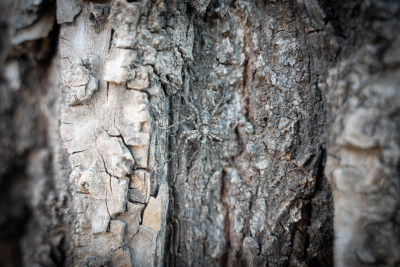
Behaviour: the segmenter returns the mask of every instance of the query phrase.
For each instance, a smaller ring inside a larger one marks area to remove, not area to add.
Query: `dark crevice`
[[[22,165],[14,163],[9,169],[8,171],[0,176],[1,185],[0,186],[0,195],[2,200],[0,203],[0,211],[4,219],[0,221],[0,252],[0,266],[22,266],[22,254],[20,244],[19,242],[26,233],[26,228],[32,217],[32,213],[24,197],[14,193],[15,187],[22,186],[29,178],[24,169],[25,164]],[[13,161],[18,163],[18,160]],[[12,209],[8,208],[12,206]]]
[[[115,33],[114,29],[111,29],[111,31],[109,43],[108,50],[110,51],[111,50],[114,34]]]

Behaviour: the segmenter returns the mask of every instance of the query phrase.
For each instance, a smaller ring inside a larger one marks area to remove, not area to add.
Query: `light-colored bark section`
[[[128,3],[124,1],[114,1],[110,4],[82,3],[71,1],[75,6],[69,10],[82,10],[69,24],[71,15],[61,14],[71,11],[58,9],[58,16],[61,27],[60,43],[65,100],[61,122],[61,135],[68,151],[72,171],[70,179],[73,190],[73,209],[76,219],[73,235],[75,263],[81,265],[108,262],[113,266],[148,266],[159,265],[163,258],[163,243],[168,202],[168,186],[162,185],[162,180],[157,180],[154,150],[150,150],[150,144],[159,138],[152,131],[152,122],[150,97],[158,98],[161,90],[156,81],[149,83],[149,76],[154,78],[155,59],[157,53],[153,46],[146,50],[146,46],[137,47],[136,43],[140,38],[140,34],[149,34],[145,24],[138,26],[138,20],[141,14],[147,14],[150,2]],[[150,37],[142,42],[152,42],[154,38]]]
[[[183,57],[190,58],[191,48],[186,46],[190,38],[178,35],[184,28],[170,28],[166,31],[159,26],[167,19],[159,14],[167,9],[165,2],[115,0],[101,3],[71,1],[76,7],[63,10],[57,9],[61,24],[60,43],[63,79],[65,83],[64,94],[66,101],[62,112],[61,135],[68,151],[72,172],[70,178],[73,189],[73,210],[76,215],[76,226],[73,234],[75,263],[81,264],[109,262],[112,266],[160,266],[165,260],[165,237],[169,192],[166,174],[168,102],[164,100],[166,93],[175,93],[181,88]],[[63,23],[74,16],[63,13],[80,9],[80,13],[75,16],[72,23]],[[180,25],[189,27],[185,19]]]
[[[327,85],[329,89],[328,100],[332,122],[330,133],[331,139],[325,171],[332,185],[335,209],[335,243],[334,248],[336,266],[398,266],[400,262],[399,210],[400,200],[400,175],[399,171],[400,157],[400,72],[399,68],[400,52],[398,30],[400,24],[398,13],[400,6],[399,2],[383,5],[379,0],[361,5],[362,14],[359,18],[356,32],[363,33],[357,41],[360,46],[354,53],[344,58],[330,71]],[[380,20],[378,16],[385,16],[385,21]],[[388,12],[389,8],[395,13]]]
[[[400,121],[399,113],[400,107],[399,79],[400,74],[399,70],[384,70],[383,66],[388,64],[387,60],[375,59],[376,47],[370,46],[362,48],[352,59],[344,61],[336,68],[331,71],[328,83],[332,90],[332,96],[337,113],[332,129],[333,136],[325,172],[330,179],[334,190],[335,218],[335,262],[337,266],[361,266],[383,262],[392,266],[397,265],[400,261],[400,242],[396,229],[399,222],[398,207],[400,201],[399,194],[400,187],[398,166],[400,159],[399,129]],[[367,68],[372,67],[381,68],[380,73],[372,74]],[[356,66],[353,62],[361,62],[368,57],[372,62]],[[386,55],[391,53],[393,48],[386,51]],[[366,100],[362,99],[361,95],[368,96]],[[343,99],[346,94],[348,98]],[[341,92],[340,96],[337,91]]]

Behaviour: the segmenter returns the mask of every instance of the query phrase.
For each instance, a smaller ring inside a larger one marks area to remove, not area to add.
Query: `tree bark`
[[[70,212],[68,205],[70,198],[68,175],[70,171],[69,166],[59,134],[58,120],[60,116],[61,84],[60,68],[56,59],[59,28],[55,20],[55,3],[50,1],[19,1],[5,0],[0,2],[0,30],[1,34],[0,45],[0,212],[0,266],[61,266],[71,262],[70,257],[71,246],[68,239]]]
[[[83,1],[79,0],[33,1],[18,3],[4,1],[0,6],[12,10],[1,17],[3,38],[0,51],[1,69],[0,113],[1,119],[0,170],[1,210],[0,264],[7,266],[329,266],[399,265],[399,179],[400,141],[399,42],[400,4],[395,1],[326,1],[308,0],[286,1],[235,1],[213,0],[183,1],[143,0]]]
[[[400,90],[399,85],[400,77],[399,66],[400,54],[398,28],[400,24],[400,3],[387,1],[365,2],[346,7],[353,13],[357,12],[357,16],[346,14],[338,21],[347,21],[349,27],[343,29],[343,35],[347,37],[340,62],[329,71],[327,99],[330,117],[330,144],[325,172],[331,183],[334,192],[335,214],[335,262],[337,266],[396,266],[400,265],[399,206],[399,162]]]

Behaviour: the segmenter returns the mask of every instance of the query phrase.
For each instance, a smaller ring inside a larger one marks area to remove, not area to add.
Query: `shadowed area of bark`
[[[47,1],[2,1],[0,5],[1,12],[0,19],[2,37],[0,43],[0,137],[0,229],[0,266],[34,266],[38,264],[45,266],[63,266],[68,260],[67,224],[68,218],[63,217],[67,213],[68,199],[68,186],[62,176],[68,167],[59,156],[58,149],[62,151],[58,133],[58,123],[59,115],[58,108],[59,94],[57,89],[59,68],[55,65],[53,60],[56,54],[58,38],[58,26],[55,22],[55,3]]]

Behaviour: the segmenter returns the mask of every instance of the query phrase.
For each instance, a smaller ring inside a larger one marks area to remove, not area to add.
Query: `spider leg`
[[[185,131],[184,131],[180,134],[180,138],[188,138],[195,134],[199,134],[200,133],[196,130],[187,130]]]
[[[186,145],[190,140],[194,140],[200,136],[202,135],[196,130],[189,130],[187,131],[186,131],[181,134],[181,138],[184,138],[184,145]]]
[[[185,101],[193,111],[194,112],[195,112],[197,119],[197,121],[200,121],[200,116],[199,112],[196,107],[195,107],[193,103],[191,103],[186,97],[182,97],[186,100]]]
[[[214,108],[212,112],[211,113],[211,117],[214,117],[214,115],[219,109],[224,99],[224,97],[220,97],[222,98],[220,100]]]
[[[179,137],[181,137],[180,138],[175,146],[177,150],[178,150],[181,144],[182,144],[181,140],[183,139],[183,145],[186,146],[186,143],[187,145],[188,141],[193,140],[196,138],[199,133],[195,130],[189,130],[181,133]],[[169,159],[168,163],[176,157],[177,157],[178,153],[176,153],[176,151],[171,153],[174,155]]]
[[[204,144],[203,142],[202,148],[203,154],[202,152],[202,157],[205,157],[206,162],[205,167],[206,170],[211,170],[212,160],[211,154],[210,151],[211,150],[206,141]],[[205,138],[205,139],[209,138],[208,139],[212,140],[211,136],[209,135],[208,134]]]
[[[193,160],[197,152],[198,153],[199,152],[201,148],[197,150],[193,153],[193,155],[192,156],[188,162],[189,163]],[[189,167],[189,165],[186,166]]]
[[[194,117],[192,116],[191,116],[187,118],[177,122],[178,123],[171,124],[170,126],[166,127],[159,127],[162,129],[169,129],[181,124],[182,123],[186,121],[190,120]]]
[[[213,130],[209,133],[209,135],[210,137],[218,141],[222,141],[224,140],[220,137],[218,136],[222,134],[221,133],[217,131]]]

